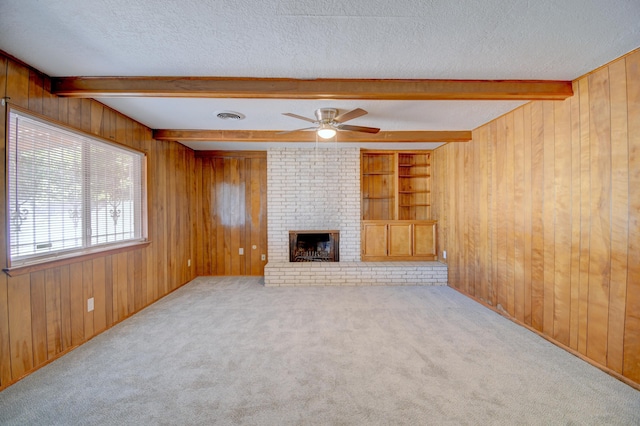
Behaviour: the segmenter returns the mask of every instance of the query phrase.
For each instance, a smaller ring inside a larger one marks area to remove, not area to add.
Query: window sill
[[[70,264],[84,261],[106,256],[137,249],[144,248],[150,245],[151,241],[142,241],[117,246],[104,249],[77,254],[73,254],[66,257],[61,257],[54,259],[31,263],[3,269],[8,276],[13,277],[29,273]]]

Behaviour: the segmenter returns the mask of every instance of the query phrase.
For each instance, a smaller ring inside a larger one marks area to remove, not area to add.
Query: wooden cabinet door
[[[429,223],[425,224],[417,223],[414,226],[414,238],[413,242],[414,248],[413,252],[414,256],[435,256],[436,252],[435,243],[435,223]]]
[[[362,252],[363,256],[387,256],[387,225],[384,223],[365,223],[362,230],[363,236],[363,245]]]
[[[398,224],[390,223],[388,226],[389,250],[388,255],[393,257],[396,256],[412,256],[412,224],[408,223],[402,223]]]

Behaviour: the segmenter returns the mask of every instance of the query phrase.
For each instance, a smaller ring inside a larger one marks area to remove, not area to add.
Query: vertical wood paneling
[[[177,238],[177,229],[178,218],[171,214],[175,208],[175,204],[178,197],[176,193],[177,189],[176,181],[178,171],[175,167],[167,176],[167,184],[165,190],[164,197],[166,201],[167,208],[165,212],[165,217],[166,225],[165,232],[166,236],[165,245],[165,264],[169,275],[167,283],[167,292],[174,288],[172,285],[175,274],[175,265],[178,263],[176,258],[178,254],[174,245]],[[166,154],[165,168],[169,164],[173,164],[175,159],[175,151],[171,145],[166,145]],[[119,263],[127,260],[120,258]],[[125,313],[128,305],[125,303]]]
[[[61,328],[62,350],[64,351],[72,346],[71,310],[71,295],[70,272],[69,265],[64,265],[59,268],[60,272],[60,301],[61,313],[60,311]]]
[[[515,240],[514,193],[515,181],[514,161],[515,163],[514,148],[515,143],[514,136],[514,123],[515,119],[513,114],[505,115],[505,140],[506,144],[505,149],[505,179],[506,183],[505,188],[505,198],[504,200],[506,220],[506,267],[505,280],[506,310],[510,315],[514,316],[515,284],[514,280],[515,258]],[[466,187],[471,185],[472,180],[470,180]]]
[[[640,198],[637,193],[640,186],[640,120],[636,119],[640,116],[640,61],[640,54],[636,53],[626,58],[628,118],[629,190],[630,188],[629,207],[628,250],[628,268],[625,318],[623,368],[623,375],[640,384],[640,212]]]
[[[532,225],[532,175],[531,170],[532,148],[532,120],[531,105],[527,104],[522,107],[524,117],[523,122],[524,144],[524,195],[523,208],[522,212],[524,216],[524,315],[524,323],[530,326],[532,325]]]
[[[155,215],[154,232],[153,231],[154,245],[156,246],[154,263],[155,277],[154,299],[155,299],[168,292],[167,279],[167,235],[164,230],[169,226],[166,221],[167,209],[166,192],[165,187],[156,186],[153,199]],[[168,165],[166,148],[167,144],[163,141],[156,142],[156,154],[154,157],[154,178],[167,185],[167,181],[170,171],[167,167]],[[113,268],[113,276],[114,294],[118,293],[117,280],[117,261],[114,255],[111,262],[116,265]],[[118,322],[120,319],[117,314],[118,307],[114,297],[114,322]]]
[[[82,343],[85,339],[84,332],[84,304],[83,281],[83,270],[81,261],[69,265],[70,293],[70,302],[71,310],[70,314],[71,326],[71,342],[74,346]]]
[[[554,231],[554,276],[549,289],[554,290],[553,313],[553,337],[565,345],[569,346],[571,306],[571,231],[571,175],[572,171],[571,138],[571,104],[569,100],[555,104],[554,117],[555,128],[554,141],[554,195],[553,204],[555,221],[553,225]]]
[[[57,96],[52,94],[45,89],[43,92],[43,107],[42,111],[43,115],[56,119],[57,119],[59,115],[60,103]],[[44,83],[46,86],[50,86],[50,82],[48,77],[46,77]]]
[[[45,363],[48,358],[48,353],[46,302],[45,271],[39,271],[31,274],[30,286],[31,316],[32,335],[33,347],[33,359],[34,365],[39,365]]]
[[[262,251],[266,247],[266,243],[262,239],[261,229],[264,222],[262,215],[262,205],[265,200],[261,190],[261,178],[260,173],[262,160],[253,158],[255,159],[250,159],[250,183],[248,186],[250,189],[250,194],[248,200],[250,204],[250,209],[248,212],[248,220],[250,224],[250,240],[252,256],[250,266],[250,275],[262,275],[263,267],[263,263],[261,260]],[[252,249],[255,245],[258,249]]]
[[[531,250],[531,326],[540,332],[543,328],[544,288],[544,218],[543,214],[544,200],[544,176],[543,163],[544,159],[543,118],[543,102],[536,102],[531,105],[531,189],[531,231],[532,235]]]
[[[9,317],[9,290],[7,278],[3,273],[0,277],[0,388],[6,384],[11,382],[12,377],[11,360],[11,347]],[[6,97],[7,81],[7,73],[8,59],[0,55],[0,98]],[[6,244],[0,244],[0,266],[6,267]],[[6,211],[4,203],[0,201],[0,223],[6,223]],[[6,134],[6,121],[0,118],[0,134]],[[4,226],[0,226],[0,241],[6,241],[6,234]],[[6,149],[3,142],[0,146],[0,158],[6,158]],[[5,185],[0,185],[0,200],[5,200]],[[0,166],[0,176],[6,176],[5,169],[6,164],[3,161]],[[0,115],[6,118],[6,106],[0,105]]]
[[[268,260],[267,255],[268,240],[267,239],[267,213],[267,163],[266,158],[260,159],[256,166],[259,170],[258,176],[260,199],[260,209],[258,210],[259,218],[258,220],[260,228],[260,243],[259,247],[261,256],[264,254],[265,260],[260,257],[260,262],[258,270],[258,275],[264,275],[264,267]]]
[[[90,339],[95,334],[94,327],[94,311],[89,312],[87,308],[87,300],[94,297],[93,290],[93,263],[90,259],[82,263],[83,298],[82,309],[84,313],[84,336],[85,340]]]
[[[488,159],[489,166],[488,170],[489,174],[489,181],[488,194],[491,205],[489,216],[489,233],[493,236],[497,236],[499,223],[496,221],[499,213],[497,204],[498,200],[497,168],[497,122],[488,123],[489,135],[488,140],[489,144]],[[496,306],[497,296],[497,292],[499,263],[497,263],[499,239],[495,237],[488,240],[490,243],[489,258],[490,276],[488,293],[486,296],[487,303],[492,306]],[[458,169],[451,167],[449,171],[450,173]],[[458,271],[456,267],[456,275],[459,275]],[[455,224],[451,223],[452,229]],[[454,186],[459,188],[459,184]]]
[[[130,252],[133,258],[131,265],[133,272],[132,280],[131,284],[133,288],[133,312],[138,311],[144,307],[146,301],[144,296],[145,292],[146,279],[143,278],[146,276],[146,268],[144,268],[143,258],[143,254],[142,250],[137,250]]]
[[[39,73],[34,70],[30,70],[29,75],[29,94],[28,107],[30,111],[36,112],[41,114],[43,109],[43,76]]]
[[[479,261],[479,253],[480,249],[477,245],[479,240],[478,233],[479,235],[478,217],[476,216],[473,223],[469,225],[468,234],[469,232],[469,241],[473,243],[468,261],[474,263],[472,264],[477,265]],[[470,156],[471,166],[473,170],[469,177],[472,179],[480,173],[480,168],[478,162],[474,160],[479,156],[480,148],[478,144],[469,145],[472,149]],[[475,211],[479,211],[480,201],[478,191],[474,191],[471,195],[470,203],[471,203],[470,208]],[[477,289],[481,284],[482,278],[478,273],[472,274],[473,278],[473,292],[470,294],[474,295],[478,293]],[[433,184],[431,189],[433,192]]]
[[[61,309],[61,280],[59,268],[45,270],[45,290],[47,341],[47,359],[53,359],[62,349]]]
[[[67,115],[63,117],[61,115],[60,119],[65,123],[75,128],[82,129],[82,125],[83,117],[88,114],[83,114],[83,109],[84,99],[76,98],[67,98],[66,101],[68,106],[67,109]]]
[[[640,198],[637,193],[640,183],[640,52],[636,51],[574,82],[574,96],[564,101],[531,102],[473,131],[473,141],[463,144],[449,144],[435,150],[433,172],[435,189],[433,212],[439,223],[438,253],[449,252],[449,285],[485,302],[521,323],[529,325],[560,345],[577,351],[595,364],[640,384]]]
[[[195,234],[197,251],[194,256],[201,263],[198,267],[198,273],[204,275],[263,275],[265,262],[260,257],[267,252],[266,205],[266,153],[246,153],[240,152],[201,152],[194,163],[199,169],[193,175],[202,179],[199,185],[202,210],[197,216],[199,233]],[[241,247],[244,252],[243,256],[238,253]]]
[[[27,109],[29,105],[29,98],[30,70],[13,61],[9,60],[7,66],[6,89],[6,97],[10,99],[10,103]],[[4,132],[1,137],[5,137]]]
[[[580,291],[580,260],[581,214],[581,181],[580,177],[581,169],[581,154],[580,121],[579,87],[577,82],[573,82],[573,88],[575,95],[570,99],[571,105],[571,140],[572,144],[571,149],[572,156],[571,161],[572,168],[571,175],[571,282],[570,347],[578,351]]]
[[[514,232],[514,281],[513,285],[514,301],[514,310],[513,314],[518,321],[523,322],[525,321],[525,225],[524,203],[525,199],[525,146],[524,117],[524,109],[520,108],[513,112],[514,122],[514,157],[513,166],[514,182],[513,193],[514,197],[513,202]]]
[[[143,151],[147,154],[147,175],[148,219],[150,247],[133,251],[131,263],[125,261],[126,278],[121,280],[117,266],[123,254],[106,256],[12,277],[3,275],[0,281],[0,389],[4,388],[45,363],[123,319],[195,277],[195,268],[187,268],[186,261],[193,251],[191,238],[194,222],[190,216],[194,200],[193,193],[183,190],[191,182],[190,171],[194,162],[194,152],[178,143],[154,141],[149,129],[91,99],[60,98],[48,92],[49,78],[0,54],[0,97],[10,96],[9,103],[46,116],[81,130],[104,137]],[[5,207],[4,185],[0,190],[0,218],[4,222]],[[87,313],[88,297],[95,297],[95,310]],[[170,265],[166,248],[170,245],[176,261]],[[6,243],[0,245],[0,259],[6,259]],[[5,120],[0,120],[0,137],[5,138]],[[1,143],[2,156],[5,156],[5,143]],[[2,226],[0,241],[6,241]],[[170,190],[176,198],[166,197]],[[118,287],[122,281],[127,287]],[[180,228],[168,230],[167,226]]]
[[[247,179],[250,175],[249,161],[245,159],[239,159],[239,174],[238,196],[239,208],[238,217],[241,222],[238,225],[238,245],[243,248],[243,255],[240,256],[239,275],[246,275],[248,270],[250,272],[251,248],[248,244],[251,238],[247,238],[250,233],[250,229],[251,221],[247,219],[247,213],[250,209],[250,201],[247,197],[247,187],[251,185],[246,185]],[[249,207],[247,209],[247,202],[249,203]],[[249,262],[248,268],[247,266],[247,262]]]
[[[611,270],[609,300],[609,325],[607,335],[607,366],[618,373],[622,373],[623,367],[624,329],[626,305],[625,300],[627,293],[627,275],[629,215],[629,160],[627,118],[627,93],[625,61],[619,61],[609,66],[611,121],[611,248],[610,266]]]
[[[477,250],[475,243],[476,241],[474,237],[475,231],[474,224],[465,219],[465,238],[470,250],[465,252],[466,257],[465,261],[468,263],[475,263],[475,256],[474,254]],[[465,154],[465,165],[471,172],[467,174],[468,186],[472,184],[471,180],[472,180],[477,172],[477,165],[475,161],[477,146],[469,144],[468,149]],[[465,203],[467,211],[477,209],[478,202],[477,197],[477,193],[467,193]],[[475,288],[480,278],[470,273],[466,276],[473,294],[475,294]],[[433,190],[430,183],[429,191]]]
[[[105,266],[104,264],[105,272],[105,319],[107,327],[111,327],[115,323],[113,306],[114,302],[113,270],[112,263],[113,256],[111,255],[105,257]]]
[[[148,289],[151,285],[149,281],[147,263],[148,265],[148,250],[138,250],[139,254],[139,260],[136,256],[136,268],[138,268],[140,273],[140,278],[138,279],[142,282],[140,298],[140,304],[138,309],[142,309],[149,304],[153,302],[153,299],[148,297]],[[190,274],[186,280],[190,280],[191,278]],[[107,323],[109,326],[109,320],[107,317]]]
[[[226,165],[230,175],[230,185],[227,186],[228,190],[228,199],[230,207],[232,223],[229,234],[230,247],[231,275],[241,275],[242,256],[238,253],[241,247],[241,242],[240,221],[244,222],[244,207],[244,191],[240,183],[241,177],[240,163],[244,161],[237,158],[232,158]]]
[[[590,247],[588,312],[587,317],[587,356],[606,366],[610,274],[611,188],[611,155],[610,122],[610,107],[608,67],[594,73],[589,76],[590,100],[590,133],[591,165],[590,169],[591,205]]]
[[[544,296],[542,304],[543,316],[543,331],[549,335],[553,335],[554,314],[555,242],[555,227],[554,204],[555,195],[554,178],[555,147],[554,132],[555,127],[554,116],[554,102],[543,102],[543,168],[544,191],[542,207],[543,211],[543,216],[542,220],[543,228],[543,292]]]
[[[95,102],[89,99],[81,99],[80,111],[79,122],[79,127],[83,132],[91,133],[92,127],[92,112],[94,108]],[[95,106],[97,111],[101,111],[102,105]]]
[[[128,301],[128,276],[127,253],[120,253],[112,256],[112,272],[114,287],[114,302],[113,306],[114,312],[114,321],[118,322],[127,317]]]
[[[69,121],[69,102],[70,98],[58,98],[52,94],[50,102],[55,102],[58,106],[58,116],[57,120],[61,122],[68,123]]]
[[[30,275],[23,275],[8,281],[8,299],[11,303],[8,304],[11,359],[11,372],[13,380],[17,380],[33,369],[34,365],[32,316],[31,311],[31,300],[30,279]]]
[[[225,196],[225,170],[223,157],[213,159],[214,165],[212,187],[216,189],[214,199],[215,205],[211,206],[215,220],[216,230],[214,238],[216,242],[215,250],[213,254],[216,258],[216,265],[215,274],[221,274],[217,271],[230,271],[226,263],[227,253],[230,249],[228,246],[228,241],[225,241],[225,233],[227,232],[223,223],[223,217],[220,210],[216,207],[219,205],[223,206],[227,205],[228,201]]]
[[[479,163],[480,176],[485,177],[481,180],[479,192],[481,203],[478,210],[479,226],[479,240],[476,245],[480,253],[478,257],[479,263],[479,271],[481,283],[480,290],[477,296],[482,299],[487,299],[491,293],[491,257],[489,231],[489,210],[486,202],[489,198],[489,148],[488,144],[480,144],[479,155]],[[481,136],[488,140],[488,125],[479,130]],[[447,170],[445,176],[449,176],[450,171]],[[446,217],[446,213],[440,216]],[[445,238],[448,238],[446,231]],[[444,184],[448,187],[448,182]],[[443,193],[444,198],[447,193]],[[451,147],[452,150],[456,147]],[[445,180],[443,175],[443,181]]]
[[[586,355],[587,349],[587,324],[589,284],[590,229],[591,215],[590,173],[591,157],[589,140],[590,136],[589,86],[588,78],[579,79],[580,127],[580,210],[580,280],[578,314],[578,350],[581,354]]]
[[[127,305],[126,316],[128,316],[134,312],[135,312],[135,287],[134,278],[135,274],[134,270],[135,262],[134,255],[135,251],[130,251],[121,254],[125,255],[127,268],[126,270],[127,276],[126,280],[127,286]]]
[[[495,176],[496,186],[495,190],[496,208],[494,212],[494,220],[497,232],[496,237],[497,279],[496,283],[497,289],[497,300],[496,307],[502,311],[507,311],[507,279],[506,275],[507,265],[507,232],[509,217],[505,214],[507,211],[507,179],[506,172],[507,152],[506,145],[507,141],[506,118],[503,116],[497,119],[496,147],[495,154],[496,161],[495,168],[496,171]],[[503,215],[503,220],[498,219]]]
[[[456,201],[455,214],[456,229],[459,231],[455,234],[456,246],[465,246],[464,236],[465,237],[464,215],[465,205],[465,200],[463,188],[455,188],[456,196],[452,198]],[[458,281],[463,291],[468,288],[468,283],[466,279],[465,269],[461,269],[456,272],[459,274]],[[456,162],[456,168],[465,170],[465,164],[464,162],[466,149],[460,155],[452,159]],[[464,255],[465,251],[456,251],[454,254],[458,263],[465,263]],[[390,253],[392,240],[390,234]]]
[[[94,298],[94,313],[93,317],[94,323],[94,332],[97,333],[104,331],[107,327],[106,312],[106,301],[107,297],[106,292],[105,277],[106,279],[105,258],[101,257],[93,260],[92,265],[93,296]]]
[[[0,275],[0,387],[4,383],[10,383],[12,375],[11,366],[11,348],[9,322],[9,309],[8,302],[9,298],[8,291],[8,283],[5,275]]]

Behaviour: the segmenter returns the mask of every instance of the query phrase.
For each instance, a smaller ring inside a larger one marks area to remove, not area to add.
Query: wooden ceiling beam
[[[52,92],[58,96],[89,98],[112,97],[175,97],[198,98],[335,99],[413,100],[562,100],[572,95],[572,83],[568,81],[524,80],[470,80],[376,79],[310,79],[206,77],[52,77]]]
[[[203,142],[207,141],[216,142],[316,142],[315,131],[302,131],[283,133],[279,131],[229,130],[188,130],[158,129],[153,131],[153,139],[187,142]],[[339,142],[436,142],[466,142],[471,140],[471,131],[382,131],[376,134],[344,131],[339,131],[337,138]]]

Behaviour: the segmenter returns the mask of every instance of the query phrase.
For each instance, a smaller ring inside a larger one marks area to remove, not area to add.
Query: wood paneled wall
[[[196,157],[195,178],[199,186],[197,204],[199,226],[197,234],[197,275],[264,275],[267,251],[267,163],[266,152],[208,152],[198,151]],[[244,254],[238,254],[242,247]]]
[[[531,102],[475,130],[471,142],[445,145],[434,151],[434,215],[439,224],[439,257],[446,249],[450,286],[480,300],[607,370],[637,384],[640,380],[640,51],[636,51],[574,82],[574,96],[564,101]]]
[[[47,77],[15,61],[0,54],[0,98],[9,98],[9,102],[90,133],[130,146],[147,154],[148,170],[149,246],[80,262],[70,260],[68,264],[12,277],[0,272],[0,389],[4,388],[35,369],[49,362],[172,291],[195,277],[195,267],[187,268],[187,259],[194,259],[196,222],[190,218],[195,214],[194,192],[197,188],[192,174],[195,164],[194,152],[178,143],[153,140],[149,129],[95,101],[87,99],[59,98],[49,93],[50,82]],[[0,187],[0,223],[5,223],[5,165],[2,161],[3,183]],[[0,262],[6,267],[6,236],[4,226],[0,230]],[[2,157],[5,157],[5,107],[1,107],[0,126]],[[92,296],[95,301],[95,311],[87,312],[87,300]]]

